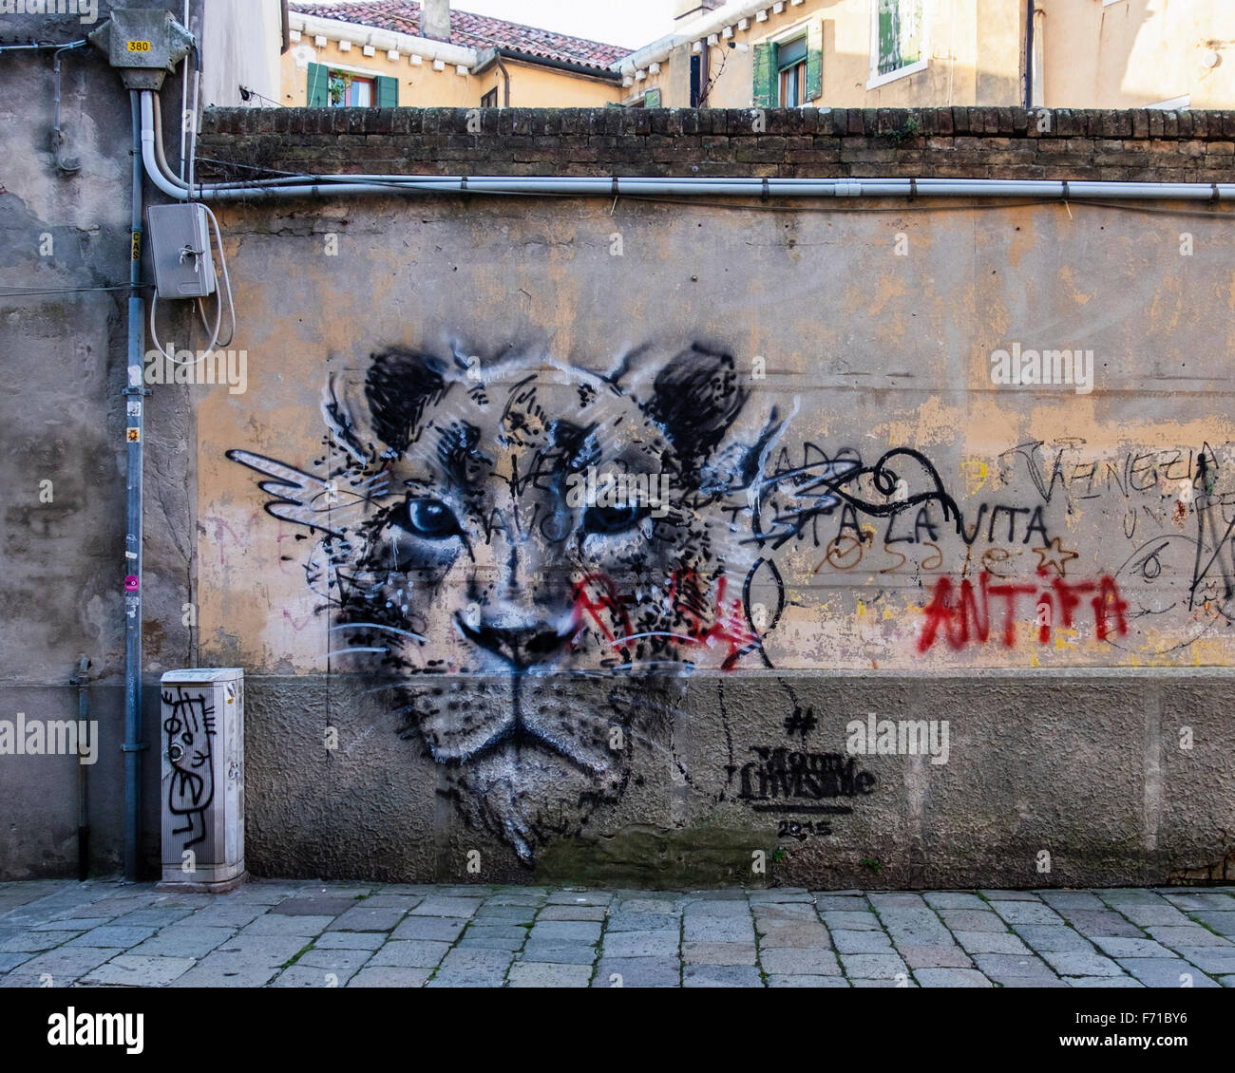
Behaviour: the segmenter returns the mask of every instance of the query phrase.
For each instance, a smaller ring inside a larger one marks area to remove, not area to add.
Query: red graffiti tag
[[[575,586],[573,601],[574,646],[587,626],[593,623],[609,644],[623,649],[645,637],[662,637],[680,644],[727,648],[722,664],[723,670],[732,670],[740,658],[760,645],[760,636],[749,628],[740,598],[726,599],[727,583],[723,576],[712,586],[701,579],[696,570],[674,571],[666,581],[667,599],[672,613],[670,630],[640,633],[633,628],[626,609],[635,598],[620,593],[612,580],[602,573],[590,574]]]
[[[594,573],[588,575],[576,585],[573,603],[573,622],[575,629],[574,644],[585,625],[585,617],[590,618],[600,630],[607,641],[613,642],[616,638],[602,614],[607,614],[610,619],[617,618],[620,622],[622,637],[627,637],[633,632],[625,607],[625,602],[611,579],[602,573]],[[595,589],[599,589],[599,596],[592,596]]]
[[[692,642],[711,646],[719,644],[728,646],[728,652],[721,665],[723,670],[733,670],[740,657],[759,646],[761,638],[748,627],[740,598],[735,598],[726,602],[727,578],[721,577],[716,583],[714,600],[709,595],[696,570],[676,571],[669,581],[669,595],[675,611],[675,618],[685,625],[685,632]]]
[[[1002,642],[1006,648],[1015,645],[1018,597],[1037,595],[1036,617],[1039,644],[1048,644],[1057,612],[1063,627],[1071,628],[1076,620],[1075,613],[1087,595],[1092,609],[1097,639],[1104,642],[1112,633],[1122,636],[1127,634],[1126,614],[1128,607],[1113,577],[1103,576],[1097,581],[1069,583],[1060,578],[1053,579],[1047,587],[1046,572],[1040,569],[1041,586],[1025,584],[990,584],[991,575],[982,571],[976,591],[971,579],[961,579],[959,591],[948,576],[938,578],[930,603],[924,609],[924,624],[916,649],[923,654],[933,646],[941,631],[951,649],[958,650],[970,643],[987,643],[991,629],[991,598],[1003,601]]]

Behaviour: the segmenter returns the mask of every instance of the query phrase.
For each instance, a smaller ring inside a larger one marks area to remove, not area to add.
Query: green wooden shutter
[[[308,67],[308,85],[307,106],[317,108],[329,106],[329,71],[325,65],[310,63]]]
[[[823,95],[823,20],[817,20],[808,27],[805,100],[815,101]]]
[[[754,45],[753,106],[757,108],[771,108],[777,105],[778,90],[777,47],[775,43],[770,42]]]
[[[879,54],[877,58],[877,70],[879,74],[887,74],[919,61],[922,57],[922,27],[925,11],[922,0],[878,0],[878,32]]]
[[[643,100],[644,108],[661,108],[661,90],[658,88],[653,88],[646,91]]]
[[[899,12],[896,7],[896,0],[879,0],[878,21],[878,39],[879,53],[877,59],[877,70],[879,74],[889,73],[899,67],[899,51],[897,27]]]
[[[380,108],[391,108],[398,107],[398,88],[399,84],[397,78],[386,76],[376,76],[376,106]]]

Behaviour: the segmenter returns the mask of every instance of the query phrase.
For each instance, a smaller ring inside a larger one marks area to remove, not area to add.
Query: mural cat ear
[[[732,355],[714,351],[696,343],[670,360],[655,377],[651,397],[644,405],[645,413],[658,424],[685,464],[696,470],[711,456],[745,405],[750,392],[742,385]]]
[[[441,400],[452,387],[445,377],[446,364],[434,356],[402,348],[392,348],[373,354],[363,382],[364,404],[354,402],[355,386],[342,376],[331,380],[323,401],[323,414],[337,441],[361,461],[370,461],[386,451],[401,453],[419,437],[422,416],[427,407]]]

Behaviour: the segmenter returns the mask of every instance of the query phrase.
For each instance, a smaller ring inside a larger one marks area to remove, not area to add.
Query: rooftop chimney
[[[426,38],[445,42],[449,42],[451,38],[451,17],[450,0],[420,0],[421,14],[421,35]]]
[[[724,6],[725,0],[673,0],[673,17],[676,22],[680,22],[700,16]]]

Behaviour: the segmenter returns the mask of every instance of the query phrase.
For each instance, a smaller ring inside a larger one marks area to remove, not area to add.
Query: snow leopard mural
[[[469,822],[495,832],[528,864],[548,836],[576,833],[598,803],[616,800],[627,785],[632,747],[654,742],[680,696],[680,676],[696,667],[733,668],[746,659],[770,667],[761,639],[775,624],[779,606],[751,608],[750,583],[758,571],[772,570],[751,527],[767,492],[761,474],[784,423],[774,409],[759,414],[731,355],[694,344],[662,361],[647,351],[624,358],[611,373],[588,372],[522,356],[447,361],[420,351],[393,347],[373,354],[366,368],[332,378],[323,397],[326,454],[310,463],[275,460],[239,449],[227,457],[260,473],[270,515],[308,528],[319,538],[305,562],[308,581],[322,597],[337,649],[332,668],[392,676],[391,701],[407,718],[402,732],[445,770],[453,798]],[[563,684],[598,675],[608,680],[606,704],[586,711]],[[817,494],[814,509],[832,500]]]

